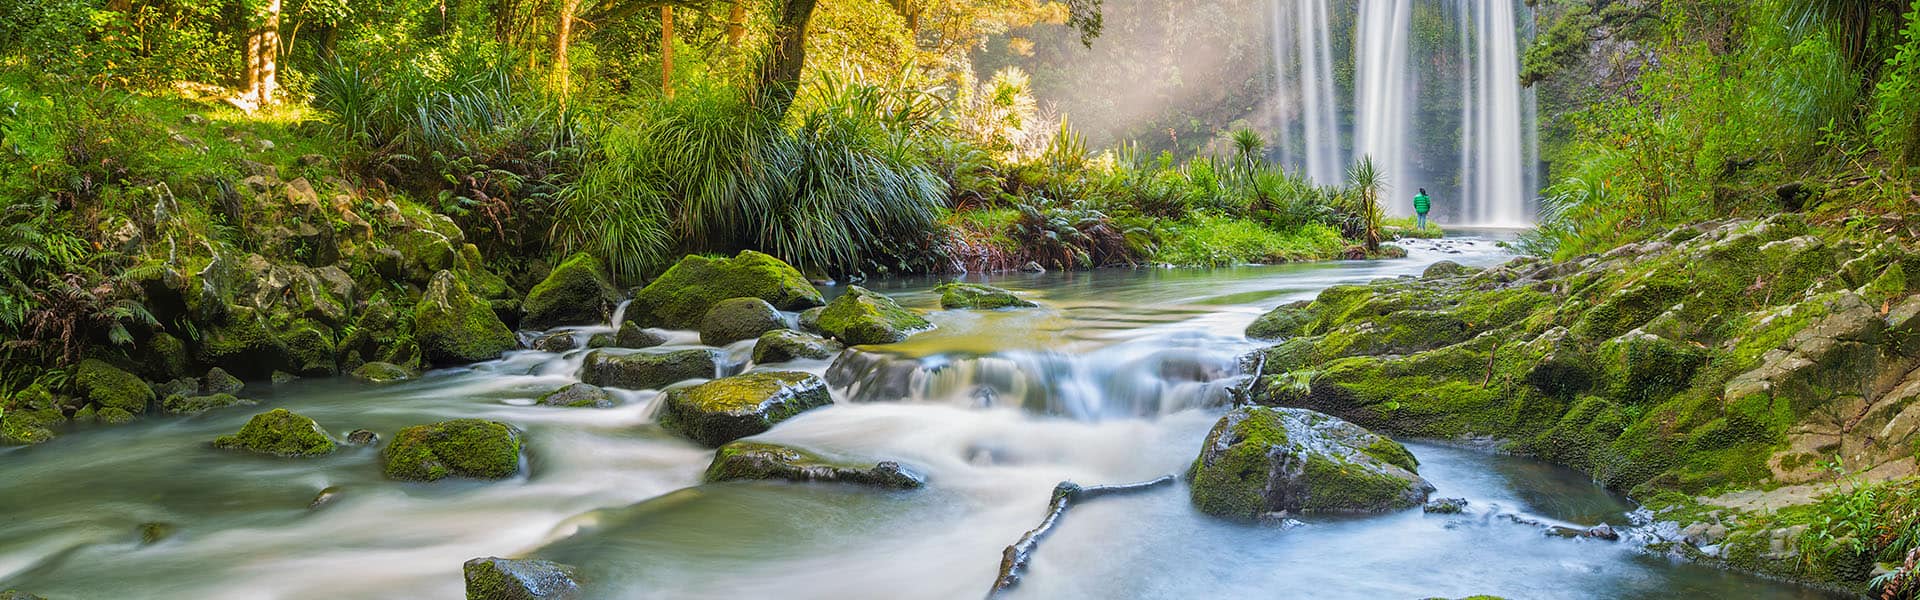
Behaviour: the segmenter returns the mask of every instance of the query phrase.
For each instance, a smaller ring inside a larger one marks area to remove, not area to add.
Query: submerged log
[[[997,579],[987,598],[996,597],[1018,584],[1022,572],[1031,559],[1041,539],[1048,534],[1057,522],[1076,500],[1084,500],[1106,495],[1141,491],[1173,483],[1177,478],[1173,475],[1166,475],[1149,481],[1126,484],[1084,487],[1069,481],[1062,481],[1054,487],[1047,514],[1036,527],[1025,533],[1016,543],[1005,548]]]

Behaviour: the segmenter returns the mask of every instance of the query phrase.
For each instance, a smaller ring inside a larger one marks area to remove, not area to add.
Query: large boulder
[[[826,382],[816,375],[800,372],[756,372],[717,380],[696,386],[671,390],[666,393],[658,420],[660,425],[705,445],[716,447],[737,439],[765,432],[779,422],[805,411],[833,403]]]
[[[587,253],[577,253],[552,270],[548,277],[530,290],[523,304],[525,312],[521,325],[531,329],[544,329],[561,325],[595,324],[604,322],[619,299],[619,295],[598,259]]]
[[[583,597],[575,567],[543,560],[486,557],[468,560],[463,567],[467,600],[569,600]]]
[[[1270,340],[1286,339],[1300,335],[1314,319],[1314,313],[1307,307],[1312,303],[1303,301],[1280,306],[1262,315],[1247,327],[1245,334],[1249,339]]]
[[[438,364],[460,364],[494,359],[519,346],[516,337],[499,318],[488,303],[469,292],[466,286],[450,270],[437,272],[414,310],[415,338],[427,360]]]
[[[202,391],[206,394],[239,394],[244,388],[244,382],[219,367],[213,367],[202,379]]]
[[[0,446],[40,444],[50,440],[56,435],[51,428],[68,420],[59,410],[52,408],[31,410],[19,409],[9,409],[0,415]]]
[[[734,298],[717,302],[702,319],[699,331],[701,343],[713,346],[723,346],[737,341],[755,338],[767,332],[786,327],[785,319],[773,305],[759,298]]]
[[[889,297],[858,286],[850,286],[847,292],[828,305],[818,318],[818,327],[830,335],[850,345],[897,343],[904,340],[914,333],[932,328],[932,324],[913,312],[902,307]]]
[[[941,305],[943,309],[989,309],[1035,307],[1035,303],[1022,299],[1012,292],[1004,289],[982,284],[951,282],[936,287],[933,291],[941,295]]]
[[[134,414],[143,414],[156,397],[153,390],[137,376],[97,359],[88,359],[80,363],[75,371],[74,382],[82,396],[101,409],[116,408]]]
[[[636,349],[650,348],[662,345],[668,342],[668,338],[657,332],[643,327],[629,320],[624,322],[613,336],[611,342],[612,347]]]
[[[1278,513],[1347,512],[1380,512],[1420,506],[1435,488],[1416,474],[1417,462],[1400,444],[1335,417],[1304,409],[1245,407],[1228,412],[1211,430],[1190,472],[1192,502],[1204,513],[1235,520],[1253,520]]]
[[[512,476],[519,471],[522,437],[519,430],[507,424],[477,419],[456,419],[433,424],[408,427],[398,432],[383,450],[384,473],[390,479],[424,481],[433,481],[453,476],[481,479],[500,479]]]
[[[366,382],[379,384],[396,382],[408,380],[416,377],[415,373],[410,370],[395,364],[383,362],[368,362],[354,369],[351,374],[355,379]]]
[[[218,438],[212,443],[215,448],[246,451],[290,457],[309,457],[330,454],[336,449],[335,442],[323,428],[312,419],[283,409],[276,409],[256,415],[236,434]]]
[[[842,482],[902,489],[918,488],[924,486],[924,478],[892,461],[835,461],[806,450],[761,442],[740,440],[728,443],[719,448],[705,475],[707,482],[782,479],[797,482]]]
[[[759,337],[752,353],[752,361],[757,364],[785,362],[800,359],[822,360],[832,357],[844,348],[832,340],[811,334],[785,329],[767,332]]]
[[[734,298],[761,298],[780,310],[797,311],[825,304],[820,294],[798,270],[772,256],[748,250],[730,259],[691,255],[684,258],[634,296],[628,310],[642,325],[678,329],[696,328],[715,303]]]
[[[537,400],[538,404],[548,406],[569,407],[612,408],[615,404],[613,396],[605,389],[589,384],[576,382],[544,394]]]
[[[617,354],[604,351],[590,351],[584,359],[580,377],[581,381],[597,386],[630,389],[656,389],[685,380],[712,378],[716,376],[722,355],[717,349],[685,349],[672,351]]]

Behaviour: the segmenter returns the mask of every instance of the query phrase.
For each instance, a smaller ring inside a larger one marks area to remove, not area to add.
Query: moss
[[[1298,302],[1278,307],[1260,316],[1246,328],[1245,334],[1248,338],[1274,340],[1291,338],[1297,336],[1313,321],[1315,313],[1307,308],[1310,303]]]
[[[668,341],[666,337],[645,328],[630,320],[629,320],[624,322],[613,337],[612,344],[616,347],[636,349],[648,348],[663,345]]]
[[[203,390],[210,394],[237,394],[244,389],[244,383],[223,369],[215,366],[207,372],[203,379]]]
[[[0,414],[0,445],[30,445],[43,443],[52,439],[56,435],[50,428],[66,421],[59,411],[51,408],[33,409],[34,410],[9,409]]]
[[[74,379],[77,388],[86,399],[102,407],[116,408],[135,414],[143,414],[155,399],[154,393],[144,381],[132,374],[97,359],[88,359],[80,363],[76,368]]]
[[[288,371],[303,376],[329,376],[337,374],[336,354],[337,349],[331,329],[314,319],[300,318],[281,328],[279,338],[289,360],[286,366]]]
[[[1641,333],[1622,336],[1602,344],[1596,354],[1602,368],[1609,397],[1630,404],[1646,404],[1657,403],[1689,387],[1696,370],[1706,361],[1706,353],[1702,349],[1649,334]]]
[[[290,457],[309,457],[330,454],[336,449],[335,443],[324,429],[312,419],[283,409],[276,409],[256,415],[236,434],[215,439],[213,446],[217,448],[239,450]]]
[[[1394,465],[1411,472],[1418,472],[1418,462],[1412,454],[1401,444],[1385,437],[1379,437],[1370,444],[1363,448],[1362,452],[1384,463]]]
[[[287,349],[267,324],[251,307],[227,306],[224,317],[203,328],[198,353],[202,363],[221,367],[247,378],[258,379],[285,366]]]
[[[834,341],[819,336],[785,329],[766,332],[757,340],[752,355],[752,361],[757,364],[785,362],[801,359],[820,360],[830,358],[842,350],[842,346]]]
[[[257,404],[253,401],[239,398],[232,395],[223,393],[204,395],[171,395],[162,401],[162,405],[167,412],[174,414],[194,414],[214,409],[235,406],[248,406]]]
[[[722,346],[738,341],[755,338],[767,332],[787,327],[785,320],[775,307],[760,298],[732,298],[715,303],[702,319],[699,330],[701,343],[714,346]]]
[[[1649,322],[1690,293],[1686,283],[1676,278],[1662,277],[1628,286],[1612,294],[1580,316],[1571,327],[1573,334],[1589,339],[1610,339]]]
[[[615,404],[612,395],[602,388],[584,383],[574,383],[546,393],[538,398],[537,403],[546,406],[571,407],[612,408]]]
[[[184,377],[191,371],[192,359],[184,342],[168,333],[159,333],[148,339],[144,347],[145,361],[145,372],[156,380],[170,380]]]
[[[780,310],[795,311],[823,305],[824,301],[817,290],[793,267],[771,256],[750,250],[741,252],[733,258],[709,258],[695,255],[687,256],[635,295],[629,306],[629,312],[644,325],[680,329],[695,328],[714,304],[727,299],[749,297],[765,300]]]
[[[818,326],[833,337],[849,345],[883,344],[903,341],[913,333],[931,328],[932,324],[913,312],[900,306],[890,298],[858,286],[850,286],[847,292],[830,303],[819,317]]]
[[[864,463],[830,460],[815,453],[796,448],[753,441],[732,441],[720,447],[705,474],[706,482],[781,479],[798,482],[843,482],[901,489],[919,488],[924,485],[924,479],[892,462]]]
[[[403,367],[390,363],[376,361],[363,364],[352,371],[352,375],[355,379],[371,383],[391,383],[411,379],[416,376],[413,372]]]
[[[583,362],[580,378],[583,382],[598,386],[628,389],[658,389],[681,381],[715,377],[722,356],[717,349],[686,349],[663,352],[643,352],[627,354],[617,354],[605,351],[589,352]]]
[[[1266,488],[1272,469],[1268,456],[1272,448],[1285,446],[1288,442],[1285,431],[1272,418],[1256,416],[1242,419],[1228,427],[1226,417],[1211,431],[1203,443],[1203,448],[1226,447],[1211,462],[1207,462],[1205,454],[1194,462],[1189,471],[1191,501],[1200,511],[1213,515],[1246,520],[1255,519],[1266,512]]]
[[[1275,511],[1336,512],[1362,511],[1369,512],[1411,507],[1424,500],[1425,494],[1414,489],[1417,484],[1429,492],[1432,488],[1412,474],[1415,461],[1403,446],[1323,414],[1307,411],[1258,407],[1237,409],[1221,419],[1210,432],[1190,472],[1192,502],[1203,512],[1230,519],[1250,520]]]
[[[533,329],[545,329],[560,325],[594,324],[604,322],[620,296],[598,258],[586,253],[576,253],[552,270],[545,279],[530,290],[523,304],[524,313],[523,326]]]
[[[1412,483],[1404,479],[1380,473],[1352,463],[1320,457],[1307,459],[1303,481],[1309,491],[1300,508],[1308,512],[1342,512],[1358,510],[1377,510],[1409,507],[1413,504],[1398,500],[1411,489]]]
[[[695,386],[670,390],[664,395],[658,419],[661,426],[709,446],[718,446],[739,438],[765,432],[777,423],[805,411],[833,404],[826,383],[816,375],[800,372],[756,372],[720,379]]]
[[[575,567],[543,560],[523,559],[514,560],[489,557],[469,560],[464,564],[465,596],[468,600],[567,600],[582,596]]]
[[[1007,308],[1037,307],[1035,303],[1025,300],[1008,290],[982,284],[950,282],[934,287],[934,292],[940,294],[942,308],[950,310],[963,309],[987,310]]]
[[[136,416],[122,409],[115,407],[106,407],[98,410],[93,418],[95,422],[102,425],[118,425],[131,423],[136,420]]]
[[[495,359],[518,346],[518,340],[485,302],[472,295],[451,271],[442,271],[434,275],[432,282],[414,309],[414,337],[420,346],[424,358],[437,364],[456,364]]]
[[[481,479],[499,479],[512,476],[519,471],[519,457],[522,444],[520,431],[507,424],[477,419],[457,419],[433,424],[408,427],[398,432],[383,450],[384,473],[389,479],[424,481],[434,481],[453,476]]]

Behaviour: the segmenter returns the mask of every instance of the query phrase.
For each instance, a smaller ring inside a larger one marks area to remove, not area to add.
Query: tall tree
[[[553,45],[553,74],[554,82],[563,99],[570,93],[570,68],[567,56],[576,12],[579,7],[579,0],[562,0],[559,7]]]
[[[777,119],[785,114],[795,97],[804,69],[807,26],[819,0],[783,0],[770,44],[771,50],[764,59],[756,78],[755,89],[764,103],[762,107]]]
[[[280,41],[281,0],[264,0],[250,16],[246,38],[245,89],[239,103],[246,108],[262,107],[274,104],[278,86],[277,80],[278,52]]]
[[[661,15],[661,34],[662,56],[661,60],[662,78],[662,89],[664,94],[669,97],[674,96],[673,79],[674,35],[674,24],[673,5],[665,4],[660,7]]]

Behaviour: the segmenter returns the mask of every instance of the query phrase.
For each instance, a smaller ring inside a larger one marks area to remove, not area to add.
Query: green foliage
[[[1310,224],[1284,230],[1276,230],[1255,221],[1203,214],[1169,225],[1166,241],[1153,256],[1153,261],[1181,265],[1208,266],[1227,266],[1332,259],[1341,255],[1346,243],[1337,230],[1323,224]]]
[[[1887,61],[1883,76],[1872,93],[1873,108],[1868,118],[1868,129],[1874,137],[1874,142],[1896,156],[1896,169],[1903,170],[1920,164],[1920,101],[1915,100],[1920,97],[1920,2],[1915,2],[1905,18],[1906,23],[1901,32],[1901,41],[1896,54]]]

